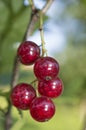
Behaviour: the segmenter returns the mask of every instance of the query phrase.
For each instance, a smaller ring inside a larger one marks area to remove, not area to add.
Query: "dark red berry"
[[[36,121],[43,122],[47,121],[53,117],[55,113],[55,108],[54,104],[51,99],[50,99],[47,97],[43,97],[45,96],[41,97],[38,97],[34,99],[31,103],[30,108],[30,113],[31,115]]]
[[[50,57],[41,57],[35,62],[34,67],[34,72],[36,77],[40,80],[49,80],[54,78],[58,75],[59,71],[59,64],[58,63],[54,58]]]
[[[25,83],[21,83],[17,85],[16,85],[13,89],[11,93],[11,101],[14,106],[20,109],[27,110],[25,109],[29,109],[30,104],[32,100],[36,97],[36,92],[34,88],[30,85]]]
[[[40,55],[40,50],[39,46],[35,43],[31,41],[26,41],[22,43],[19,47],[17,52],[19,59],[22,64],[29,65],[33,64],[39,57]]]
[[[60,96],[63,90],[63,85],[62,81],[58,78],[56,78],[51,80],[45,81],[39,81],[38,86],[38,90],[41,95],[46,96],[52,98],[54,98]]]

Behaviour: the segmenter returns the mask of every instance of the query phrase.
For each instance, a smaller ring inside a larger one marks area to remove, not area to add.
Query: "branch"
[[[15,86],[19,77],[19,63],[17,55],[14,60],[13,70],[11,82],[11,89]]]
[[[36,10],[32,11],[31,18],[30,22],[29,22],[25,33],[23,39],[23,41],[27,40],[31,35],[34,29],[34,26],[35,24],[38,20],[38,10],[34,9]]]
[[[54,1],[55,0],[47,0],[47,2],[44,7],[43,6],[42,13],[44,13],[45,14],[50,7]]]
[[[6,130],[10,130],[12,123],[11,110],[11,105],[10,100],[8,100],[8,104],[7,111],[5,114],[5,120],[4,129]]]
[[[30,6],[31,4],[31,9],[34,10],[35,10],[35,6],[33,0],[29,0]]]
[[[7,112],[5,115],[5,127],[4,125],[5,129],[6,130],[11,130],[9,128],[11,127],[12,123],[12,118],[10,112],[11,114],[11,110],[9,108]]]

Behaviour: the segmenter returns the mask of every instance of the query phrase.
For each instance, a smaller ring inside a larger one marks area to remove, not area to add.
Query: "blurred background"
[[[58,98],[53,100],[56,105],[56,113],[54,117],[48,122],[43,123],[39,123],[33,120],[28,111],[24,112],[24,117],[21,119],[16,108],[13,107],[12,110],[13,124],[11,130],[29,130],[27,129],[34,130],[53,130],[81,130],[86,130],[86,0],[55,0],[44,18],[44,33],[46,45],[46,49],[48,50],[48,54],[56,58],[60,65],[60,72],[59,76],[63,81],[64,87],[64,91],[62,95]],[[2,91],[8,91],[10,87],[11,76],[12,72],[13,63],[17,48],[21,42],[25,33],[30,16],[31,10],[29,6],[29,2],[26,0],[0,0],[0,110],[6,109],[7,103],[5,98],[2,93]],[[32,66],[27,66],[21,65],[20,71],[19,82],[26,82],[30,83],[34,77],[33,70]],[[40,34],[38,30],[39,24],[37,23],[31,37],[27,40],[32,40],[40,45],[41,43]],[[42,8],[46,1],[47,0],[34,0],[36,7],[40,9]],[[4,123],[5,119],[1,111],[0,112],[0,130],[4,130]]]

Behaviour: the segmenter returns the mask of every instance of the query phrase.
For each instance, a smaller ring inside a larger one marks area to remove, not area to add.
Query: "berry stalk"
[[[39,15],[40,13],[39,18],[39,22],[40,26],[39,24],[40,28],[39,26],[41,40],[42,51],[42,55],[43,57],[46,53],[47,56],[47,51],[45,47],[44,35],[43,24],[43,14],[41,10],[40,12]]]

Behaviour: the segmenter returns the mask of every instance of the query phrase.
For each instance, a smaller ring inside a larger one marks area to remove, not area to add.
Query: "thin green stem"
[[[42,55],[43,57],[46,53],[47,56],[47,51],[45,47],[44,32],[43,27],[43,15],[42,11],[40,11],[39,20],[40,23],[38,24],[40,24],[39,27],[41,39],[42,51]]]
[[[45,5],[44,6],[42,10],[42,13],[45,14],[50,7],[54,1],[55,0],[47,0]]]
[[[36,79],[34,80],[29,84],[33,84],[38,81],[38,79]]]
[[[33,0],[29,0],[30,5],[32,10],[35,10],[35,6]]]

